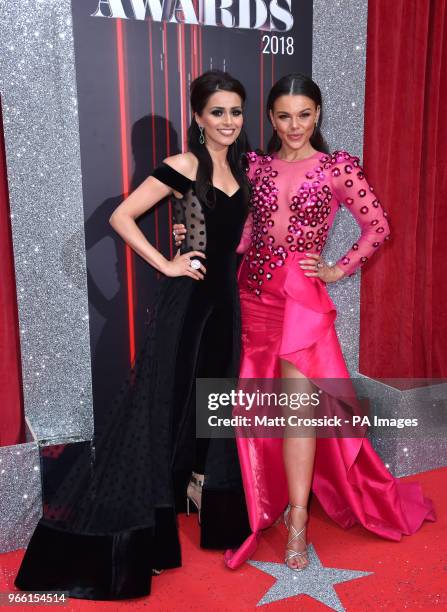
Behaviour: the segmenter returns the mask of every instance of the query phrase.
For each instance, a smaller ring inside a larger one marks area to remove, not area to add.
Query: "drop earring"
[[[199,126],[200,133],[199,140],[200,144],[203,145],[205,144],[205,139],[204,130],[203,126]]]

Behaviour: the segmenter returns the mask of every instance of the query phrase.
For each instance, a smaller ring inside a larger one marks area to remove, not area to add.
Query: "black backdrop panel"
[[[253,147],[265,146],[271,132],[264,111],[267,94],[273,82],[283,75],[296,70],[311,75],[312,63],[312,0],[240,0],[242,7],[251,9],[251,28],[225,27],[221,22],[222,13],[217,9],[217,27],[203,24],[222,3],[218,0],[163,1],[159,0],[73,0],[72,5],[76,66],[86,237],[95,426],[107,418],[108,406],[127,374],[131,363],[143,341],[148,314],[156,289],[157,273],[138,257],[130,252],[110,227],[108,220],[114,209],[131,189],[138,185],[165,156],[185,150],[186,129],[190,121],[188,90],[191,80],[209,68],[225,69],[241,80],[248,91],[245,124]],[[149,240],[168,256],[172,251],[169,202],[163,202],[141,220],[140,226]],[[235,0],[223,17],[239,23],[239,2]],[[185,17],[191,18],[191,6],[200,23],[181,23]],[[254,29],[256,20],[262,21],[264,8],[267,18],[261,29]],[[163,5],[162,21],[155,21],[157,14]],[[292,27],[285,32],[285,21],[293,22]]]

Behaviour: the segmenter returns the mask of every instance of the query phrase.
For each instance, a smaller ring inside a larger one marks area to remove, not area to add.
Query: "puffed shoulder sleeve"
[[[390,236],[390,230],[387,215],[374,192],[373,187],[369,185],[358,158],[344,152],[336,152],[333,157],[334,163],[331,171],[335,196],[339,202],[344,204],[358,222],[361,232],[359,239],[354,243],[349,251],[336,262],[346,275],[352,275],[362,264],[366,263],[373,254]]]
[[[259,155],[256,152],[252,151],[246,154],[247,164],[246,171],[248,179],[253,184],[256,169],[258,166]]]
[[[151,172],[151,177],[152,176],[161,182],[170,187],[175,191],[184,195],[190,188],[192,184],[191,180],[167,164],[163,162]]]

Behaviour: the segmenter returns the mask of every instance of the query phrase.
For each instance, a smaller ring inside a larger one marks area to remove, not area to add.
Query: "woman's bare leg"
[[[316,444],[315,436],[305,437],[298,437],[286,431],[283,446],[283,456],[288,485],[289,497],[290,504],[307,507],[312,478]],[[291,507],[289,518],[290,522],[298,532],[305,526],[308,518],[307,510]],[[281,376],[285,379],[290,379],[293,387],[292,379],[307,379],[293,364],[281,359]],[[293,569],[302,568],[308,565],[307,555],[292,557],[288,562],[288,566]],[[288,547],[302,553],[306,548],[305,544],[301,539],[297,539]],[[301,392],[312,392],[311,384],[306,385],[303,380],[299,387]],[[292,530],[289,530],[289,540],[293,534]]]

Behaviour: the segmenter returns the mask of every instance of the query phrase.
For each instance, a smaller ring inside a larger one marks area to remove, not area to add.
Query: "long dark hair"
[[[293,73],[285,76],[280,79],[274,84],[269,93],[267,101],[267,117],[271,123],[270,112],[273,110],[275,102],[280,96],[287,95],[303,95],[313,100],[316,106],[320,106],[320,112],[318,122],[310,141],[311,145],[318,151],[329,153],[329,148],[321,131],[321,127],[323,116],[322,97],[320,89],[316,83],[309,77],[300,73]],[[281,141],[276,132],[274,131],[268,143],[268,153],[277,152],[281,147]]]
[[[246,91],[242,84],[228,73],[218,70],[212,70],[204,73],[191,83],[190,100],[192,111],[200,116],[211,95],[218,91],[234,92],[239,95],[244,106],[246,98]],[[215,203],[215,191],[212,184],[213,166],[212,160],[206,146],[200,143],[200,130],[194,117],[188,130],[188,148],[198,159],[199,163],[196,178],[195,190],[199,200],[212,207]],[[245,154],[249,149],[249,142],[243,127],[237,140],[228,147],[227,159],[233,175],[243,191],[245,202],[248,202],[250,189],[246,174],[246,161]]]

